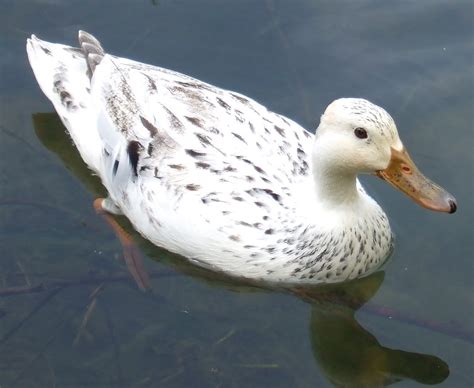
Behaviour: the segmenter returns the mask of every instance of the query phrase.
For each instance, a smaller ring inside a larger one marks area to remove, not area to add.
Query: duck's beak
[[[398,150],[391,148],[391,159],[387,169],[376,171],[376,175],[387,181],[410,197],[416,202],[422,206],[429,209],[442,212],[454,213],[457,208],[456,201],[454,197],[442,188],[431,181],[420,172],[405,149]]]

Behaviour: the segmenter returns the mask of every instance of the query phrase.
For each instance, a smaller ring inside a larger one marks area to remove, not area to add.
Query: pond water
[[[472,387],[474,383],[473,360],[473,112],[473,2],[443,0],[410,2],[287,0],[113,0],[0,0],[0,75],[0,291],[0,387],[162,387],[280,387],[383,386],[393,383],[402,388],[434,383],[446,387]],[[365,97],[386,108],[395,117],[401,136],[421,170],[456,196],[460,207],[454,216],[427,211],[374,177],[363,178],[366,188],[387,211],[397,237],[395,252],[384,271],[343,286],[322,287],[293,294],[242,285],[195,268],[135,236],[145,256],[145,264],[152,277],[153,292],[143,293],[131,282],[123,264],[120,244],[106,224],[94,213],[91,204],[103,191],[96,179],[87,172],[48,101],[40,91],[27,62],[24,42],[31,32],[46,40],[75,45],[79,28],[97,35],[108,52],[180,71],[216,85],[243,93],[313,130],[328,102],[340,96]]]

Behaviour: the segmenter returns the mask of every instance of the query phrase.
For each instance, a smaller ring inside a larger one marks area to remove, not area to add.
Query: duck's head
[[[455,212],[457,207],[454,197],[424,176],[417,168],[407,152],[399,137],[397,129],[393,119],[384,109],[364,99],[350,98],[342,98],[331,103],[322,116],[320,124],[316,132],[315,153],[333,173],[342,175],[347,174],[370,173],[375,174],[406,194],[422,206],[432,210],[451,213]]]

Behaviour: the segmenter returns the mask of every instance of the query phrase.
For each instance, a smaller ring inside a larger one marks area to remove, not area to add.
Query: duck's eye
[[[361,139],[366,139],[368,136],[367,131],[363,128],[359,127],[354,130],[354,132],[355,136]]]

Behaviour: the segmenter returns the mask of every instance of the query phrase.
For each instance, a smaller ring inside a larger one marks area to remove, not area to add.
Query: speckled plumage
[[[142,235],[157,245],[184,256],[199,265],[236,276],[284,283],[331,282],[354,278],[372,272],[385,260],[391,250],[392,238],[387,216],[354,179],[355,197],[336,206],[327,205],[318,195],[318,161],[314,154],[315,137],[292,120],[272,112],[246,96],[218,88],[190,77],[168,70],[105,54],[99,42],[88,34],[80,32],[80,49],[44,42],[32,37],[27,46],[29,59],[42,90],[53,103],[85,161],[101,178],[110,195],[105,207],[112,212],[125,214]],[[364,100],[347,101],[345,112],[357,119],[371,121],[396,142],[399,135],[390,132],[394,122],[385,111]]]

